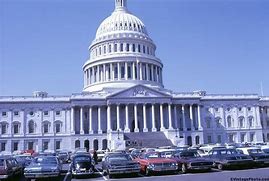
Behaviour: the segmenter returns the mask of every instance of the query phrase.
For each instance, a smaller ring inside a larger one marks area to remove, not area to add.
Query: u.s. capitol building
[[[82,93],[69,96],[50,96],[45,92],[35,92],[32,97],[0,97],[0,151],[11,151],[33,149],[38,151],[45,150],[65,149],[72,150],[79,147],[86,147],[90,149],[109,149],[123,148],[127,146],[145,146],[143,140],[148,140],[152,143],[165,143],[165,139],[170,143],[176,145],[191,145],[207,143],[260,142],[269,141],[269,119],[268,115],[269,97],[260,97],[256,94],[250,95],[241,94],[237,95],[212,95],[202,91],[177,93],[164,88],[162,75],[163,65],[160,59],[155,56],[156,46],[148,34],[145,26],[142,21],[127,10],[126,0],[115,0],[115,11],[101,23],[97,31],[96,36],[89,48],[90,57],[83,66],[84,80],[84,88]]]

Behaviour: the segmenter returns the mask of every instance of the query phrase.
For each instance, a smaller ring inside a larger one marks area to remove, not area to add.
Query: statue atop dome
[[[115,0],[115,11],[126,11],[127,9],[127,0]]]

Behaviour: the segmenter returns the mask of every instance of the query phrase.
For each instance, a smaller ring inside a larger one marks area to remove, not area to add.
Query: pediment
[[[111,98],[152,98],[163,97],[170,98],[171,96],[165,93],[148,87],[142,85],[138,85],[133,87],[132,87],[121,91],[116,93],[109,96]]]

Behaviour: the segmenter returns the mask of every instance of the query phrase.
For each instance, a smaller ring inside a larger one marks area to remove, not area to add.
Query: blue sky
[[[166,88],[179,92],[187,92],[197,90],[205,90],[209,93],[223,94],[242,93],[255,93],[260,94],[260,82],[263,82],[264,94],[269,96],[269,78],[268,74],[269,62],[269,1],[265,0],[128,0],[128,9],[144,22],[151,37],[157,46],[157,55],[162,61],[164,65],[164,83]],[[0,95],[31,95],[34,90],[41,90],[46,91],[51,95],[68,95],[81,92],[83,87],[83,79],[82,66],[89,56],[88,47],[94,38],[96,30],[104,18],[110,15],[114,8],[114,0],[0,0]]]

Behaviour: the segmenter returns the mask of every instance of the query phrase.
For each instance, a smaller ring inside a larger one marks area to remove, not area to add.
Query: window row
[[[248,107],[246,108],[248,111],[252,111],[254,109],[252,107]],[[238,111],[241,112],[243,112],[243,107],[238,107]],[[214,108],[215,112],[219,112],[220,110],[220,108]],[[232,109],[231,107],[227,107],[226,110],[230,112]],[[210,108],[206,108],[207,111],[210,112]]]
[[[99,46],[93,49],[92,48],[91,55],[93,57],[95,57],[112,53],[123,52],[134,52],[146,54],[155,56],[155,51],[153,47],[151,47],[143,45],[138,44],[122,43],[113,43],[115,44],[111,44]]]
[[[247,120],[248,118],[247,123],[244,117],[242,116],[238,118],[238,121],[237,126],[234,120],[231,116],[227,116],[227,123],[226,121],[227,125],[226,126],[227,128],[238,127],[242,128],[247,127],[254,127],[254,118],[251,116],[248,117]],[[222,119],[220,118],[216,118],[215,121],[216,128],[220,128],[224,127],[224,123]],[[211,119],[212,118],[207,118],[206,121],[206,128],[211,128],[213,127],[213,123]]]
[[[4,111],[2,113],[1,111],[1,115],[4,117],[7,117],[8,116],[8,112]],[[19,111],[13,111],[13,116],[20,116]],[[34,111],[30,111],[29,113],[28,111],[28,115],[33,116],[35,115],[35,112]],[[61,111],[55,111],[55,115],[58,116],[62,115],[61,114]],[[43,114],[45,116],[49,116],[49,111],[44,111]]]

